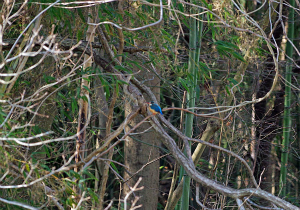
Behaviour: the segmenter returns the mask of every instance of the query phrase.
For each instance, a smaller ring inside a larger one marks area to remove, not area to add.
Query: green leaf
[[[99,198],[99,195],[94,192],[91,188],[86,189],[88,190],[88,192],[91,196],[94,201],[98,202]]]
[[[234,78],[228,78],[228,82],[229,81],[235,85],[239,84],[238,83]]]
[[[73,114],[77,112],[78,108],[78,104],[76,99],[73,97],[71,101],[71,109]]]
[[[231,55],[241,61],[245,62],[245,61],[243,57],[239,52],[238,54],[237,50],[239,50],[238,46],[232,43],[224,41],[217,41],[213,43],[215,45],[217,50],[219,54],[227,57],[231,57],[229,56]]]
[[[80,98],[80,94],[81,90],[80,87],[77,87],[76,90],[76,97],[79,98]]]
[[[214,43],[217,47],[223,47],[229,49],[239,49],[237,45],[236,47],[236,45],[229,42],[223,41],[219,41],[221,40],[217,41]]]
[[[68,197],[66,201],[66,205],[71,206],[74,204],[76,205],[75,201],[70,197]]]
[[[66,95],[64,95],[60,92],[58,92],[58,96],[60,96],[63,100],[67,100],[68,99],[64,96]]]
[[[78,41],[80,41],[83,37],[83,30],[78,30],[76,34],[77,40]]]
[[[43,77],[46,83],[49,84],[52,82],[54,82],[56,80],[55,77],[49,76],[44,74]]]
[[[73,170],[70,170],[70,174],[71,174],[69,177],[75,176],[74,177],[79,180],[81,176],[79,176],[81,175]]]
[[[122,80],[117,80],[117,83],[121,84],[119,85],[127,84],[128,84],[128,83]]]
[[[110,89],[109,91],[110,84],[105,78],[100,75],[99,76],[99,77],[101,81],[103,87],[105,91],[107,101],[110,97]]]
[[[177,4],[179,11],[184,12],[184,8],[182,4],[180,3]]]
[[[116,65],[115,68],[122,71],[126,72],[130,72],[130,73],[132,72],[128,69],[122,66]]]
[[[145,13],[136,12],[136,14],[139,18],[139,20],[144,20],[142,21],[147,22],[146,19],[147,21],[145,14]]]
[[[163,34],[163,38],[164,38],[174,45],[175,45],[175,41],[173,40],[173,36],[163,29],[161,29],[161,31]]]
[[[51,170],[48,166],[44,164],[40,164],[40,166],[44,168],[44,170],[48,171],[52,171]]]
[[[77,8],[76,11],[77,11],[79,16],[84,23],[86,23],[86,20],[82,12],[82,9],[81,8]]]
[[[26,163],[25,166],[27,171],[30,172],[30,167],[28,163]]]
[[[119,171],[115,164],[112,162],[110,162],[110,164],[115,171],[119,174]]]
[[[231,95],[230,91],[228,87],[229,86],[225,86],[225,89],[228,95]]]
[[[83,86],[84,90],[85,89],[90,93],[92,93],[89,87],[88,87],[84,85]]]
[[[209,72],[211,72],[211,70],[205,63],[201,62],[198,63],[198,68],[200,69],[199,74],[200,72],[199,78],[204,78],[210,79]],[[203,76],[204,74],[204,77]]]
[[[186,91],[189,91],[189,84],[188,86],[187,81],[181,78],[179,78],[179,80],[180,84],[184,87]]]
[[[239,60],[243,62],[246,62],[243,56],[240,54],[236,52],[233,52],[232,55]]]
[[[86,102],[88,102],[88,98],[84,95],[80,97]]]
[[[83,172],[83,174],[87,175],[87,177],[91,178],[89,179],[97,180],[98,182],[98,180],[93,173],[92,174],[89,170],[85,169]]]
[[[136,61],[128,61],[129,66],[130,64],[134,64],[137,68],[143,70],[144,68]]]
[[[118,97],[119,93],[119,84],[117,80],[116,89],[116,94]]]

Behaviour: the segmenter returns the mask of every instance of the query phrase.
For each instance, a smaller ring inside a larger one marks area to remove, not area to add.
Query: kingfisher
[[[156,104],[152,101],[151,102],[147,102],[148,105],[149,103],[149,110],[154,114],[158,114],[159,113],[163,115],[162,111],[160,106]]]

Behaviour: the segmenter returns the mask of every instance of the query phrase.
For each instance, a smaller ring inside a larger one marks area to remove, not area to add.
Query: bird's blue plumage
[[[149,109],[153,114],[157,114],[158,113],[163,114],[161,109],[159,105],[158,105],[153,102],[150,102],[152,103],[148,103],[150,104]]]

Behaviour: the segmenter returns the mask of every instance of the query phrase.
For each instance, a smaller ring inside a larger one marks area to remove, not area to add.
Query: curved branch
[[[173,138],[171,138],[163,128],[155,117],[153,117],[153,121],[150,122],[155,130],[163,137],[162,141],[171,152],[174,157],[179,163],[182,167],[183,166],[186,172],[192,179],[206,187],[221,193],[225,195],[234,199],[241,199],[246,196],[255,196],[266,200],[282,208],[287,209],[300,209],[288,202],[280,198],[260,189],[251,188],[238,190],[227,186],[222,185],[215,181],[208,178],[196,170],[194,163],[189,160],[182,152],[177,146]]]
[[[185,140],[187,140],[197,142],[205,145],[222,151],[240,160],[245,166],[249,172],[250,176],[251,179],[255,187],[258,187],[258,185],[252,173],[252,169],[249,166],[245,160],[236,154],[228,150],[216,145],[210,143],[206,141],[198,140],[200,139],[189,138],[187,137],[177,129],[168,121],[163,117],[161,116],[159,116],[163,123],[170,129],[178,136],[182,139]],[[137,86],[149,95],[152,100],[156,102],[156,100],[154,96],[149,88],[142,84],[137,80],[135,79],[130,80]],[[217,129],[219,128],[214,128]]]
[[[38,208],[33,207],[26,204],[14,201],[11,201],[1,198],[0,199],[1,202],[17,206],[27,209],[34,210],[38,210]]]
[[[241,199],[246,196],[256,196],[264,199],[276,205],[285,209],[300,209],[288,202],[280,198],[258,188],[252,188],[237,190],[227,186],[222,185],[215,181],[208,178],[196,170],[194,163],[187,158],[177,146],[173,138],[169,136],[167,132],[163,128],[154,116],[150,122],[154,129],[163,137],[162,141],[165,145],[171,152],[174,157],[178,162],[182,166],[183,166],[187,174],[193,179],[204,186],[214,190],[234,199]],[[199,142],[214,148],[219,149],[227,153],[232,155],[242,161],[245,165],[245,161],[237,155],[221,147],[196,139],[188,138],[179,131],[163,117],[159,116],[163,123],[164,123],[174,132],[180,137],[190,140]],[[142,84],[135,78],[130,80],[139,88],[144,92],[146,92],[153,101],[157,102],[155,97],[148,87]],[[252,182],[257,186],[258,186],[252,174],[251,173]],[[249,166],[247,167],[248,163],[246,166],[249,171]]]

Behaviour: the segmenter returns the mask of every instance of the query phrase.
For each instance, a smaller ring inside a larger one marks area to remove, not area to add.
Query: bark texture
[[[124,150],[125,165],[130,169],[124,175],[125,180],[129,180],[123,185],[124,189],[123,194],[126,195],[130,191],[129,186],[133,186],[137,181],[139,177],[142,177],[142,183],[138,186],[144,186],[144,189],[135,193],[135,197],[136,196],[140,197],[138,204],[142,204],[142,210],[156,210],[158,201],[159,189],[159,158],[157,161],[151,162],[159,157],[160,153],[158,146],[159,146],[161,141],[158,134],[152,129],[151,129],[146,132],[143,132],[150,127],[149,123],[144,123],[133,132],[137,133],[141,134],[130,136],[125,143],[125,152]],[[158,101],[160,96],[160,89],[158,88],[160,84],[160,80],[153,74],[146,71],[142,75],[144,79],[149,81],[147,85],[152,86],[152,90],[154,93]],[[143,119],[144,117],[140,115],[133,120],[126,128],[127,132]],[[126,101],[125,110],[126,117],[132,111],[133,105],[128,101]]]

